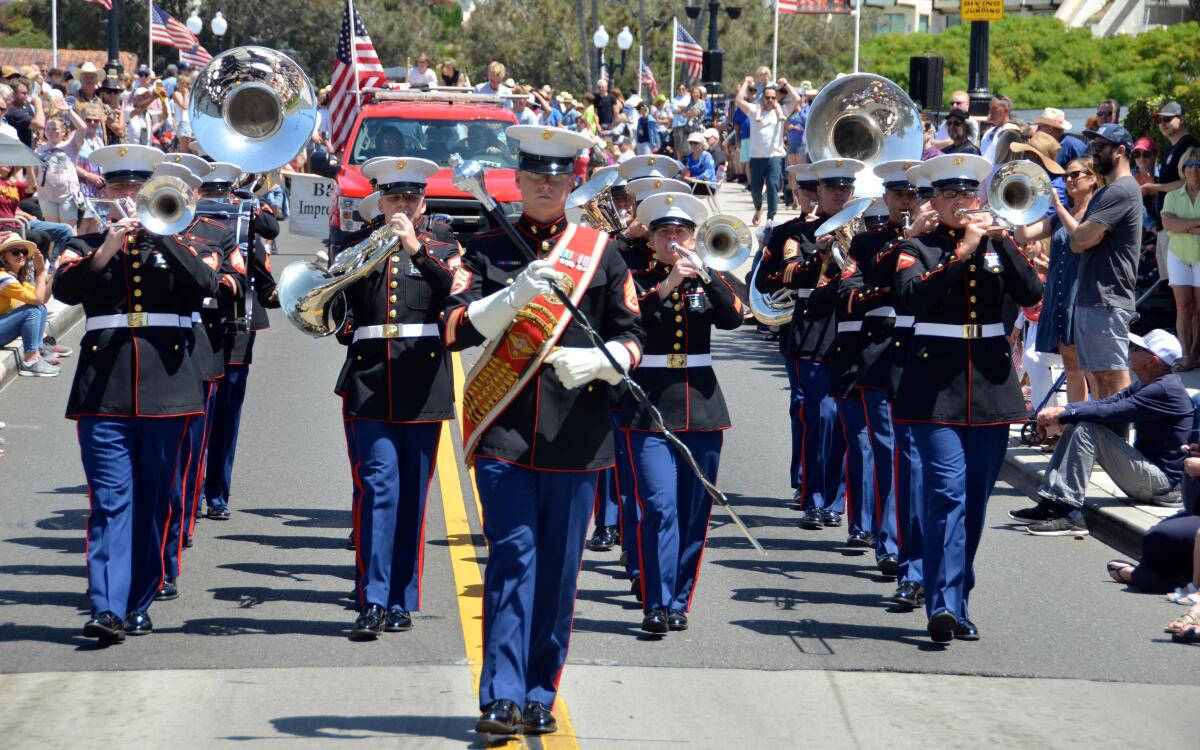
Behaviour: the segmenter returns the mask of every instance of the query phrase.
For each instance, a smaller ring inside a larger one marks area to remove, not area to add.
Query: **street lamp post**
[[[717,20],[721,7],[719,0],[709,0],[708,5],[708,48],[704,54],[703,73],[702,77],[711,94],[719,94],[723,75],[723,51],[718,45],[718,35]],[[688,17],[694,20],[699,18],[702,9],[700,5],[689,5],[685,6],[685,11]],[[724,10],[730,19],[735,20],[740,17],[742,10],[741,6],[726,6]]]
[[[617,37],[618,46],[621,52],[620,63],[615,68],[613,72],[614,81],[618,75],[623,75],[625,70],[626,58],[628,51],[632,46],[634,39],[629,27],[625,26]]]
[[[218,43],[218,53],[223,52],[224,42],[224,36],[228,28],[228,24],[219,10],[214,16],[210,23],[210,28],[213,34],[217,37]]]
[[[106,66],[106,76],[109,70],[120,74],[122,67],[119,56],[119,22],[121,0],[112,0],[107,21],[108,62]]]
[[[593,43],[598,51],[598,67],[596,73],[598,80],[604,69],[604,49],[607,45],[610,38],[608,33],[602,23],[593,34]]]
[[[970,114],[974,116],[983,116],[987,114],[992,95],[989,90],[988,60],[989,52],[989,21],[972,21],[970,31],[968,91],[970,102]]]

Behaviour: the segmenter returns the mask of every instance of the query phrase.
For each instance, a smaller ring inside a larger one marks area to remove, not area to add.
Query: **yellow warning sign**
[[[961,0],[960,7],[961,20],[965,22],[972,21],[997,21],[1002,20],[1004,13],[1004,0]]]

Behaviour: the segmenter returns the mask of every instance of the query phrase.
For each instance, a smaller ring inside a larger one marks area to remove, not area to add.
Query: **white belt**
[[[181,322],[185,320],[176,314],[168,313],[127,313],[96,316],[89,317],[86,322],[85,331],[89,332],[102,329],[125,328],[158,327],[190,327],[190,319],[187,323]]]
[[[837,323],[837,333],[850,332],[854,332],[861,331],[862,325],[862,321],[847,321]]]
[[[963,339],[973,339],[1005,336],[1003,323],[979,324],[960,324],[916,323],[914,335]]]
[[[863,317],[890,317],[894,316],[895,312],[893,307],[887,306],[873,309],[865,312]]]
[[[180,327],[189,327],[202,323],[199,312],[194,312],[189,316],[180,316],[179,321]]]
[[[810,288],[799,288],[794,290],[796,297],[802,299],[810,297],[814,290]]]
[[[440,335],[437,324],[428,323],[426,324],[393,324],[371,325],[357,328],[354,333],[353,342],[368,339],[386,339],[432,337]]]
[[[915,324],[915,316],[909,315],[896,315],[894,321],[894,328],[912,328]]]
[[[218,307],[218,303],[216,299],[211,297],[207,297],[202,300],[202,307],[209,309],[215,309]]]
[[[712,354],[680,354],[654,355],[647,354],[643,356],[638,366],[640,368],[667,368],[712,367]]]

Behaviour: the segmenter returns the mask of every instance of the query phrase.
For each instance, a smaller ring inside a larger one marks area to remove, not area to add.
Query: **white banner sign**
[[[324,238],[328,236],[331,204],[335,189],[335,181],[312,174],[299,174],[289,174],[290,186],[289,192],[290,212],[289,220],[291,233],[306,236]]]

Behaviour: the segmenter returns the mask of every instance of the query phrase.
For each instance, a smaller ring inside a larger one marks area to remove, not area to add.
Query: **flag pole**
[[[779,0],[775,0],[774,7],[774,37],[773,46],[772,69],[772,80],[777,80],[778,53],[779,21],[780,14],[779,11]]]
[[[353,74],[355,91],[357,106],[361,105],[361,83],[358,68],[358,56],[356,50],[355,44],[357,24],[357,16],[353,0],[347,0],[349,19],[349,40]]]
[[[57,0],[51,0],[52,24],[52,58],[51,67],[58,68],[58,48],[57,25]]]
[[[644,99],[643,94],[643,72],[644,68],[643,45],[639,42],[639,53],[638,76],[638,95],[639,99]]]
[[[677,19],[673,18],[672,43],[670,86],[668,97],[673,97],[675,90],[675,63],[676,57],[677,29],[678,23]]]
[[[148,5],[148,32],[149,30],[147,67],[153,70],[153,49],[154,45],[153,41],[152,28],[154,20],[154,0],[149,0]]]
[[[862,6],[862,0],[856,0],[856,5],[854,13],[855,26],[854,29],[854,73],[858,74],[860,66],[860,42],[861,28]]]

